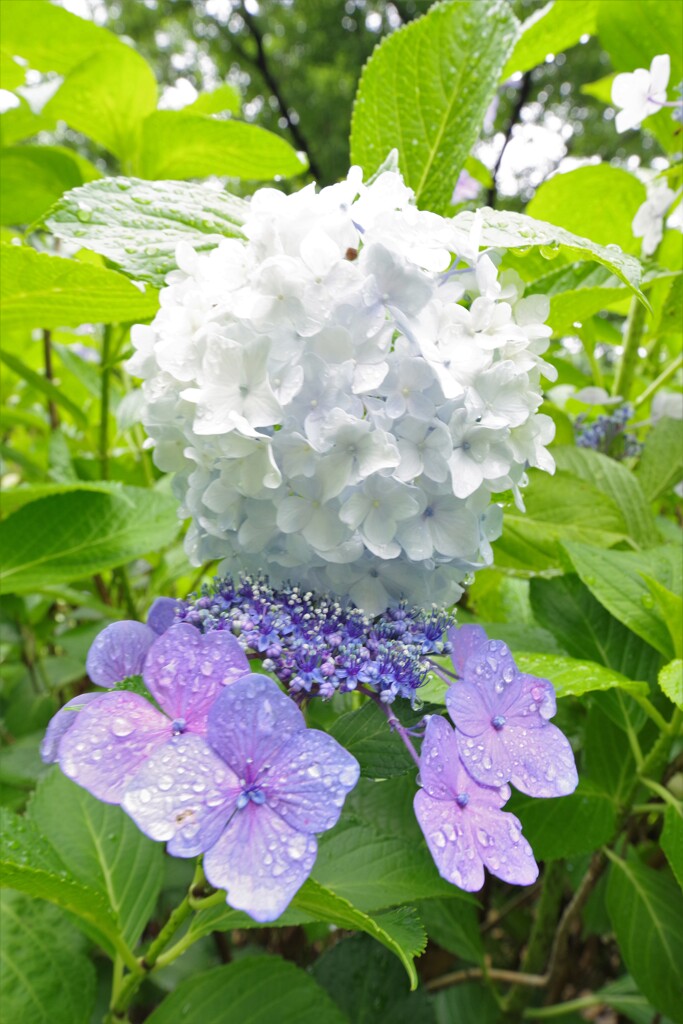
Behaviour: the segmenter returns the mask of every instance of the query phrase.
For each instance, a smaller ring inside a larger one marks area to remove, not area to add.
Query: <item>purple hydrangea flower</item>
[[[227,903],[264,923],[280,916],[311,871],[317,852],[316,834],[328,830],[337,823],[346,796],[359,779],[358,761],[326,733],[306,728],[304,717],[294,703],[267,677],[250,673],[221,692],[209,712],[206,739],[188,733],[179,735],[153,753],[129,785],[121,805],[153,840],[167,841],[170,854],[188,858],[204,851],[204,871],[211,884],[227,891]]]
[[[236,638],[226,631],[217,631],[205,636],[188,623],[178,623],[156,638],[147,654],[142,671],[144,682],[161,710],[138,694],[122,690],[98,695],[81,711],[59,740],[57,758],[64,773],[104,802],[119,803],[129,781],[148,757],[175,736],[190,733],[205,734],[208,711],[222,689],[249,672],[249,663]]]
[[[49,723],[40,747],[41,759],[48,764],[55,763],[58,759],[59,746],[63,736],[75,723],[78,713],[86,707],[94,699],[101,695],[94,693],[87,693],[73,698],[66,703],[53,717]]]
[[[420,778],[422,787],[414,797],[415,813],[439,872],[446,880],[467,891],[477,891],[484,885],[484,867],[504,881],[519,885],[530,885],[538,877],[538,869],[531,848],[521,833],[521,824],[515,816],[501,810],[510,795],[509,786],[496,787],[482,786],[473,779],[461,761],[454,731],[442,717],[434,716],[428,721],[420,759]]]
[[[157,635],[161,635],[175,623],[185,607],[185,602],[167,597],[158,597],[151,605],[147,615],[147,624]]]
[[[132,620],[124,620],[112,623],[103,629],[95,638],[88,652],[86,660],[86,671],[92,682],[97,686],[110,687],[131,676],[140,675],[149,649],[159,635],[148,625]]]
[[[481,627],[464,626],[449,631],[456,671],[462,680],[449,688],[446,697],[447,708],[457,728],[456,739],[459,753],[470,775],[480,784],[496,787],[509,782],[522,792],[535,797],[556,797],[572,793],[579,782],[571,746],[562,732],[547,720],[556,712],[554,689],[548,681],[519,672],[507,646],[500,641],[489,640]]]

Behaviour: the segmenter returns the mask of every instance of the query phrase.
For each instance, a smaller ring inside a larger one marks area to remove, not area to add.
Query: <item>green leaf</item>
[[[454,1022],[476,1022],[476,1024],[500,1024],[501,1019],[499,1006],[490,990],[479,982],[471,982],[455,986],[438,993],[434,1001],[437,1020],[437,1024],[454,1024]],[[568,1024],[565,1018],[564,1024]]]
[[[348,1024],[347,1020],[320,986],[304,971],[276,956],[242,957],[238,962],[215,968],[181,982],[147,1018],[147,1024],[176,1024],[180,1019],[185,1024],[226,1024],[226,1009],[231,1019],[242,1024],[283,1024]]]
[[[616,4],[605,0],[601,0],[598,12],[598,33],[601,44],[608,54],[615,69],[620,72],[631,72],[640,66],[649,69],[652,58],[658,54],[666,53],[670,54],[671,68],[668,93],[673,98],[673,86],[683,78],[683,53],[679,42],[683,35],[683,7],[676,3],[663,3],[659,0],[636,0],[623,4]],[[668,151],[676,153],[679,149],[680,137],[677,123],[672,119],[670,110],[664,109],[655,115],[645,119],[644,129],[654,134],[662,146]]]
[[[138,148],[141,124],[145,117],[155,110],[157,101],[157,85],[153,72],[143,57],[130,47],[124,45],[116,48],[107,47],[94,53],[71,70],[58,90],[44,108],[45,115],[56,117],[100,144],[125,163]]]
[[[598,790],[607,794],[619,809],[631,792],[636,774],[636,768],[632,750],[625,729],[620,726],[625,723],[624,708],[619,706],[620,722],[614,722],[612,715],[613,709],[605,698],[615,698],[624,705],[628,699],[618,689],[605,694],[595,694],[591,697],[583,739],[583,753],[582,778]]]
[[[160,549],[173,540],[178,530],[175,500],[169,495],[143,488],[121,487],[116,493],[105,493],[86,490],[53,495],[33,502],[16,511],[0,524],[0,579],[6,592],[22,593],[47,585],[80,579]]]
[[[508,4],[490,0],[457,0],[435,5],[428,14],[386,37],[374,52],[362,74],[354,106],[351,133],[351,162],[362,166],[367,177],[377,170],[392,149],[398,149],[400,168],[407,184],[414,189],[419,207],[448,215],[454,185],[480,130],[486,110],[494,96],[500,72],[517,36],[518,23]]]
[[[533,579],[530,583],[530,598],[536,619],[555,636],[567,653],[573,657],[591,660],[615,670],[631,679],[643,679],[654,683],[661,663],[661,655],[608,612],[574,573],[551,579]]]
[[[616,244],[625,252],[640,253],[640,241],[634,238],[631,226],[635,214],[646,198],[645,186],[631,173],[606,163],[593,166],[585,166],[551,177],[540,186],[527,208],[528,215],[539,220],[550,222],[602,245]]]
[[[551,302],[547,322],[555,334],[560,336],[576,323],[582,324],[597,312],[629,299],[629,293],[623,284],[602,265],[590,263],[567,264],[533,281],[527,290],[536,294],[546,294]],[[565,383],[573,383],[565,378]]]
[[[680,659],[683,655],[683,599],[679,594],[664,586],[657,580],[646,573],[642,572],[639,574],[646,584],[653,598],[661,617],[666,624],[672,643],[674,655]]]
[[[109,952],[122,942],[113,912],[103,893],[74,879],[56,853],[30,820],[11,813],[4,808],[0,808],[0,885],[52,902],[82,919],[89,932]]]
[[[372,911],[415,900],[433,898],[463,897],[464,893],[440,878],[420,832],[411,843],[406,835],[399,833],[392,836],[383,835],[369,824],[357,824],[346,821],[321,838],[319,856],[313,870],[313,876],[320,884],[346,899],[361,910]]]
[[[20,101],[18,105],[6,111],[0,115],[0,145],[8,147],[13,143],[35,135],[41,131],[53,131],[56,125],[54,120],[43,115],[34,113],[24,97],[18,97]]]
[[[592,852],[612,839],[616,822],[616,807],[610,796],[596,789],[589,783],[582,781],[575,793],[561,798],[538,800],[515,793],[505,808],[520,817],[525,836],[532,848],[537,859],[545,861],[577,856]]]
[[[369,941],[365,936],[352,936],[337,943],[316,960],[312,968],[313,976],[332,998],[348,1020],[360,1024],[435,1024],[433,1012],[425,991],[410,994],[406,992],[405,979],[401,976],[400,969],[385,950]]]
[[[646,695],[650,692],[647,682],[628,679],[613,669],[605,667],[594,662],[567,657],[514,651],[514,659],[519,669],[524,672],[550,680],[555,688],[558,698],[569,696],[580,696],[591,691],[603,691],[616,688],[632,694]]]
[[[509,568],[529,574],[561,565],[561,542],[571,539],[589,542],[609,547],[627,538],[626,525],[620,509],[614,501],[591,484],[569,473],[558,471],[553,478],[540,471],[529,472],[530,484],[525,493],[526,513],[510,510],[505,513],[502,537],[494,544],[495,562],[499,568]]]
[[[620,509],[626,525],[629,536],[641,547],[649,548],[658,542],[658,532],[650,507],[639,483],[634,474],[621,463],[593,450],[571,446],[557,446],[552,449],[558,469],[570,472],[595,486],[603,493],[613,499]]]
[[[20,1021],[24,1024],[89,1024],[94,1009],[96,981],[94,967],[90,960],[77,949],[70,948],[67,939],[71,925],[64,915],[58,915],[46,904],[36,904],[15,893],[2,893],[3,942],[0,951],[0,1000],[6,1020]]]
[[[224,237],[241,236],[240,226],[244,223],[248,206],[245,200],[197,184],[170,182],[151,182],[121,177],[104,179],[72,191],[57,204],[46,219],[47,226],[57,237],[76,242],[104,256],[129,276],[161,287],[168,272],[176,268],[175,250],[179,241],[186,241],[200,252],[215,248]]]
[[[30,224],[44,213],[66,191],[100,176],[99,171],[91,165],[92,171],[87,178],[83,176],[84,167],[89,163],[84,157],[79,158],[61,146],[13,146],[0,151],[0,206],[3,224]]]
[[[331,727],[330,734],[343,746],[356,757],[360,764],[362,774],[372,778],[388,778],[404,774],[414,769],[415,764],[398,735],[390,731],[386,717],[376,705],[370,702],[360,709],[341,716]]]
[[[651,548],[648,552],[608,551],[575,542],[564,542],[564,548],[575,570],[600,603],[614,616],[668,658],[674,657],[673,643],[666,624],[646,583],[641,574],[650,575],[670,590],[679,592],[681,584],[681,569],[677,553],[668,547]]]
[[[104,47],[113,47],[117,52],[126,47],[112,33],[95,25],[93,21],[80,18],[45,0],[20,0],[20,2],[3,2],[0,23],[0,44],[4,51],[26,59],[30,68],[41,71],[54,71],[63,74],[98,50]]]
[[[443,949],[469,962],[479,965],[484,963],[484,952],[478,908],[473,905],[457,900],[424,900],[419,903],[418,911],[430,938]]]
[[[51,401],[55,403],[70,414],[76,424],[85,430],[88,425],[88,419],[83,410],[66,395],[63,390],[46,378],[32,370],[17,358],[4,351],[0,351],[0,360],[14,373],[27,382],[30,387],[45,395]]]
[[[422,953],[426,944],[426,935],[418,917],[412,907],[401,907],[372,917],[360,911],[350,903],[330,890],[309,879],[294,898],[293,909],[306,911],[315,921],[325,921],[345,929],[363,931],[383,945],[401,961],[409,977],[412,989],[417,988],[418,978],[413,959]]]
[[[677,658],[669,663],[661,669],[658,679],[661,690],[679,709],[683,710],[683,659]]]
[[[562,227],[534,219],[523,214],[509,211],[500,211],[485,207],[479,213],[482,217],[481,245],[526,252],[538,246],[547,257],[563,253],[580,260],[593,260],[605,266],[645,301],[639,286],[642,276],[642,268],[636,257],[623,253],[618,246],[602,246],[589,239],[576,235]],[[454,226],[466,232],[471,231],[475,214],[471,211],[463,211],[453,218]]]
[[[215,89],[209,92],[203,92],[191,103],[182,109],[184,113],[203,114],[216,114],[226,112],[230,112],[234,114],[239,114],[241,110],[241,95],[231,84],[223,83]]]
[[[0,292],[0,312],[5,330],[18,328],[78,326],[85,322],[130,322],[153,317],[158,307],[157,293],[148,288],[144,293],[116,272],[81,262],[38,252],[27,246],[1,245],[0,252],[3,267],[2,286]]]
[[[672,870],[678,881],[679,885],[683,888],[683,816],[679,806],[668,805],[664,815],[664,826],[661,834],[660,843]]]
[[[24,485],[14,488],[3,496],[2,511],[6,515],[29,503],[52,495],[72,492],[93,491],[116,495],[120,492],[121,485],[115,482],[103,481],[63,480],[47,483],[39,482],[34,484]]]
[[[220,120],[198,113],[182,111],[158,111],[147,118],[143,126],[140,156],[135,163],[135,170],[142,178],[181,179],[217,175],[256,180],[271,179],[277,176],[292,177],[305,172],[307,164],[284,139],[256,125],[234,120]]]
[[[648,433],[643,451],[635,474],[648,501],[655,501],[683,479],[683,421],[663,416]]]
[[[522,25],[522,34],[500,76],[501,81],[505,81],[516,72],[525,72],[543,63],[549,54],[558,54],[578,43],[583,34],[593,34],[596,26],[597,4],[596,0],[555,0],[555,3],[548,3],[539,11],[535,11]]]
[[[13,90],[17,87],[23,85],[25,80],[25,68],[16,62],[12,54],[0,48],[0,87],[4,90]]]
[[[163,879],[163,846],[146,837],[119,807],[98,801],[85,790],[69,780],[56,769],[40,780],[30,805],[30,817],[78,881],[103,893],[114,912],[120,930],[128,945],[134,946],[154,909]]]
[[[625,964],[643,993],[656,1009],[678,1022],[683,1021],[683,988],[680,971],[680,924],[683,919],[683,895],[676,885],[662,874],[635,860],[627,862],[612,855],[607,891],[607,908]]]

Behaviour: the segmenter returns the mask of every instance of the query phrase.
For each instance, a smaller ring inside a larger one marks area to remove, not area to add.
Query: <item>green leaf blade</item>
[[[683,984],[680,971],[680,924],[683,919],[683,895],[674,882],[636,860],[626,861],[614,857],[610,870],[607,891],[607,907],[625,963],[644,995],[658,1010],[678,1022],[683,1021]]]
[[[57,237],[77,243],[104,256],[115,266],[129,276],[162,287],[168,272],[176,268],[175,251],[179,241],[185,241],[201,252],[215,248],[223,238],[239,236],[249,206],[245,200],[195,184],[164,181],[151,183],[140,179],[120,177],[103,179],[69,192],[50,212],[45,223]]]
[[[419,207],[447,215],[455,182],[476,139],[487,108],[495,92],[498,77],[517,36],[518,23],[507,4],[489,0],[460,0],[435,5],[428,14],[387,37],[378,47],[363,71],[354,107],[351,134],[351,162],[361,164],[367,177],[377,169],[394,147],[399,153],[399,165],[407,184],[414,189]]]
[[[147,1019],[148,1024],[176,1024],[180,1019],[185,1024],[225,1024],[227,1007],[232,1019],[243,1024],[287,1024],[348,1024],[346,1019],[322,988],[307,974],[289,962],[270,956],[244,957],[237,962],[205,972],[182,982]]]
[[[8,330],[38,327],[43,328],[78,326],[83,323],[115,323],[151,319],[158,308],[157,293],[150,289],[142,292],[117,272],[46,253],[39,253],[26,246],[1,245],[0,250],[3,268],[2,285],[0,292],[0,314],[4,328]]]
[[[23,593],[49,585],[80,579],[159,549],[173,540],[178,530],[175,501],[171,496],[142,488],[122,487],[111,493],[89,490],[55,494],[23,506],[0,524],[0,582],[6,592]]]

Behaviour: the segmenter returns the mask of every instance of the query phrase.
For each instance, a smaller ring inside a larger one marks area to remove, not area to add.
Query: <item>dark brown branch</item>
[[[492,184],[488,191],[487,200],[487,205],[494,208],[497,196],[497,177],[505,151],[512,137],[513,129],[519,121],[522,109],[528,99],[531,90],[532,74],[529,70],[524,75],[521,81],[517,97],[506,128],[504,142],[492,172]]]
[[[53,383],[54,379],[52,360],[51,331],[46,329],[42,331],[45,374],[46,379],[49,383]],[[48,401],[48,410],[51,429],[55,430],[59,427],[60,421],[57,406],[51,397]]]
[[[256,60],[251,59],[239,46],[235,46],[241,56],[251,61],[258,70],[266,84],[275,98],[279,109],[286,122],[296,146],[307,155],[310,172],[318,182],[321,178],[321,171],[313,156],[308,143],[299,125],[291,118],[287,104],[276,79],[269,64],[263,41],[263,34],[254,18],[242,3],[239,12],[247,27],[256,45]]]

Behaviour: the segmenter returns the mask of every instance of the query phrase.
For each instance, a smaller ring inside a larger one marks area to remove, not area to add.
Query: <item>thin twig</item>
[[[522,109],[528,98],[531,90],[532,78],[532,71],[527,71],[522,77],[516,101],[511,113],[506,129],[503,145],[491,173],[492,183],[488,191],[487,200],[487,205],[494,208],[497,196],[497,187],[496,178],[501,165],[504,153],[512,137],[513,130],[519,120]]]
[[[45,377],[48,382],[53,383],[54,379],[52,360],[51,334],[50,330],[44,329],[42,333],[45,373]],[[51,429],[54,430],[58,429],[60,422],[58,409],[56,404],[51,397],[48,401],[48,410]]]
[[[290,113],[279,84],[274,75],[268,60],[263,41],[263,35],[257,23],[243,2],[239,12],[256,46],[256,60],[251,59],[247,53],[238,46],[234,46],[243,58],[250,60],[258,70],[275,98],[282,115],[297,147],[306,154],[310,172],[315,179],[321,181],[321,170],[312,154],[308,143],[298,123],[292,119]]]
[[[481,968],[469,968],[449,973],[425,982],[425,988],[430,991],[435,991],[473,980],[487,979],[517,985],[540,988],[546,984],[547,980],[546,976],[503,969],[489,968],[485,970]]]

